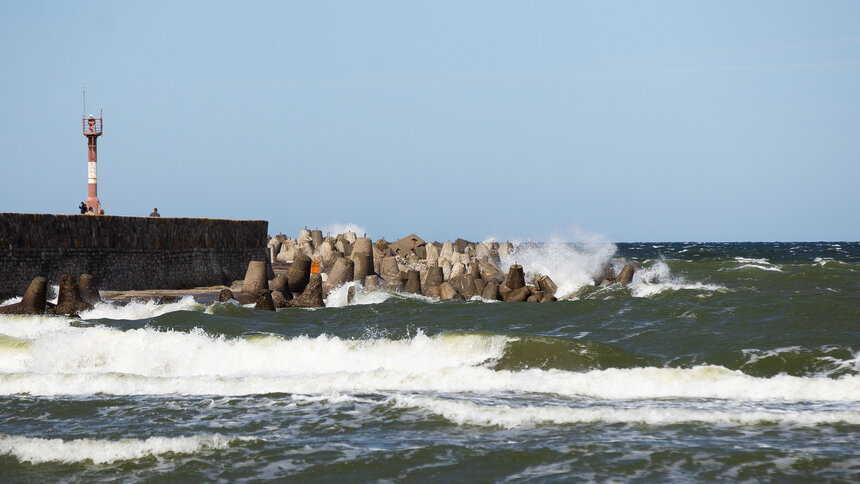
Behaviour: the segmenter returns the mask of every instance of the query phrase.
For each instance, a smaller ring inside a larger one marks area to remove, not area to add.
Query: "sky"
[[[87,85],[87,115],[104,108],[104,133],[98,142],[98,196],[108,215],[146,216],[156,206],[164,216],[269,220],[269,232],[295,235],[303,227],[331,230],[353,223],[372,237],[394,240],[414,232],[427,240],[539,240],[593,236],[613,241],[860,241],[860,1],[433,1],[293,2],[3,1],[0,19],[0,143],[0,212],[74,213],[87,194],[86,139],[81,133],[82,85]]]

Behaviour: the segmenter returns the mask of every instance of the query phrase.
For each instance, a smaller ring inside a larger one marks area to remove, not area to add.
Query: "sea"
[[[210,303],[188,296],[173,304],[135,302],[122,307],[102,303],[78,316],[0,316],[0,481],[5,482],[620,482],[859,482],[860,468],[860,243],[566,243],[526,244],[501,263],[521,263],[529,274],[550,274],[564,300],[551,303],[448,301],[356,288],[354,300],[347,302],[347,286],[332,291],[324,308],[266,312],[233,303]],[[592,273],[622,256],[642,265],[629,286],[593,286]]]

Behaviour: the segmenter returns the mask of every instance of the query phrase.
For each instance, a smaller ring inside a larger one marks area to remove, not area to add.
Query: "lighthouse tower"
[[[88,116],[84,114],[82,119],[83,135],[86,136],[88,145],[88,195],[85,203],[88,210],[92,208],[93,213],[98,214],[101,209],[101,205],[97,195],[97,138],[102,135],[102,115],[101,110],[97,118],[91,114]],[[84,92],[84,112],[86,114],[85,99],[85,89]]]

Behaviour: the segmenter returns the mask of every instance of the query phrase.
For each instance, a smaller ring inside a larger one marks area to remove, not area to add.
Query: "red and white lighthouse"
[[[97,139],[102,133],[102,113],[100,112],[98,117],[96,118],[91,114],[82,118],[83,134],[87,137],[88,149],[88,195],[85,203],[88,211],[92,209],[92,213],[99,214],[101,209],[101,205],[97,195]]]

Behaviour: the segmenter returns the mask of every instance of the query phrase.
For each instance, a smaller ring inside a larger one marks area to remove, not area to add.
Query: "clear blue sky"
[[[617,241],[859,240],[860,229],[860,2],[856,1],[743,1],[375,2],[41,2],[3,2],[0,28],[2,177],[0,181],[0,212],[74,213],[86,194],[86,142],[81,133],[81,86],[86,82],[89,113],[104,105],[104,135],[99,141],[99,197],[109,215],[147,215],[155,205],[165,216],[268,219],[271,234],[346,222],[365,227],[371,236],[395,239],[414,231],[428,240],[498,238],[539,239],[576,228]]]

